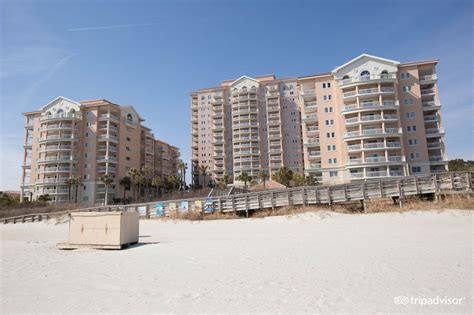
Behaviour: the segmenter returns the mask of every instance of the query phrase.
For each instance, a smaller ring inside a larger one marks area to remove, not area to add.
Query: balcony
[[[50,167],[39,171],[39,173],[45,173],[43,174],[54,173],[64,173],[75,172],[76,170],[75,168],[65,167],[58,167],[60,168],[54,167]]]
[[[38,164],[58,163],[64,163],[73,162],[77,162],[77,158],[76,158],[72,156],[63,156],[61,157],[55,156],[52,157],[38,158],[37,161]]]
[[[343,114],[347,114],[349,112],[354,112],[367,110],[382,109],[396,109],[400,106],[398,101],[390,100],[386,100],[381,103],[379,102],[365,102],[358,104],[353,104],[345,105],[343,108]]]
[[[313,112],[317,110],[317,103],[313,101],[309,102],[306,102],[304,106],[305,110],[305,112],[309,112],[307,113]]]
[[[214,124],[212,127],[212,131],[222,131],[224,129],[223,124]]]
[[[424,122],[426,123],[433,122],[437,122],[438,120],[438,116],[436,115],[427,115],[422,118],[424,118]]]
[[[318,114],[305,114],[307,115],[303,115],[302,120],[306,122],[316,122],[318,119]]]
[[[98,167],[97,170],[99,173],[107,173],[105,174],[112,173],[116,173],[116,168],[114,167],[110,167],[110,165],[107,169],[107,167]]]
[[[80,120],[81,118],[81,114],[79,113],[70,113],[68,114],[63,114],[45,115],[40,117],[40,122],[44,122],[58,120]]]
[[[62,177],[58,178],[45,178],[36,182],[36,184],[43,184],[43,185],[47,184],[64,185],[65,185],[65,183],[68,178],[69,177]]]
[[[108,162],[117,163],[118,160],[117,157],[111,156],[98,156],[97,158],[97,162],[99,163],[104,162]]]
[[[438,137],[443,136],[445,132],[444,129],[445,128],[432,128],[424,130],[426,131],[426,135],[428,138],[431,137]]]
[[[277,104],[276,106],[274,105],[270,106],[267,107],[267,112],[276,112],[280,111],[280,108]]]
[[[321,170],[321,163],[309,163],[307,167],[304,169],[307,171],[313,171],[320,172]]]
[[[320,143],[319,139],[308,139],[304,141],[304,146],[308,147],[312,147],[319,146],[320,144]]]
[[[313,89],[302,89],[301,94],[301,96],[304,98],[302,99],[316,98],[316,91],[313,87]]]
[[[39,143],[57,142],[62,141],[68,141],[66,142],[74,141],[78,141],[79,137],[76,135],[61,135],[63,136],[57,135],[53,135],[49,136],[43,137],[39,139]]]
[[[364,123],[366,122],[387,121],[397,121],[399,120],[398,115],[392,114],[388,114],[384,115],[369,115],[361,116],[361,118],[355,117],[346,119],[346,124]]]
[[[376,128],[372,129],[366,129],[361,132],[357,131],[352,131],[348,132],[344,135],[344,139],[359,138],[368,138],[380,136],[398,136],[402,134],[402,132],[401,128],[387,128],[384,130],[380,128]]]
[[[72,147],[71,145],[54,145],[52,146],[45,146],[40,148],[39,151],[39,152],[43,152],[60,151],[69,151],[73,148]]]
[[[396,80],[396,75],[394,74],[382,74],[378,75],[370,75],[354,77],[346,79],[343,79],[339,81],[339,86],[342,87],[353,85],[365,84],[369,83],[388,82],[395,82]]]
[[[421,89],[420,92],[422,97],[425,96],[431,96],[435,95],[435,90],[433,89]]]
[[[391,156],[387,157],[383,156],[380,156],[376,157],[368,157],[363,160],[362,158],[351,158],[347,160],[347,165],[351,166],[352,165],[372,164],[387,163],[396,163],[396,164],[400,163],[405,162],[405,157],[403,156]]]
[[[435,74],[431,74],[433,75],[428,75],[420,76],[419,80],[420,82],[420,84],[431,84],[436,82],[437,80],[437,75]]]
[[[448,162],[448,157],[446,156],[430,156],[429,159],[430,162]]]
[[[434,142],[436,143],[427,143],[427,147],[430,151],[431,148],[432,150],[435,149],[442,149],[443,147],[443,143],[439,142]]]
[[[120,122],[120,118],[117,116],[110,113],[106,113],[108,114],[103,114],[99,115],[98,120],[99,121],[105,121],[109,120],[118,123]]]
[[[319,132],[319,127],[315,126],[308,126],[306,129],[307,133],[315,133]]]
[[[381,87],[380,90],[377,88],[375,88],[359,89],[357,93],[357,91],[352,91],[343,93],[343,98],[345,99],[354,98],[360,96],[370,96],[378,94],[394,94],[395,92],[395,88],[391,87]]]
[[[98,141],[107,141],[118,142],[119,140],[117,136],[108,135],[104,134],[106,135],[101,135],[98,137]]]
[[[71,124],[56,124],[54,125],[46,125],[46,126],[41,128],[40,131],[44,131],[61,130],[70,130],[72,129],[77,130],[79,126],[75,126]]]
[[[308,158],[311,159],[320,158],[321,156],[321,152],[319,151],[308,151]]]
[[[422,105],[423,111],[436,110],[441,108],[441,104],[440,101],[425,101],[427,102],[422,102]]]

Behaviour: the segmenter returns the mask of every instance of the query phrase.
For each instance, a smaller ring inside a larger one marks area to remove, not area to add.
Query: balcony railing
[[[444,128],[429,128],[431,129],[426,129],[426,134],[429,135],[436,134],[440,134],[444,133]]]
[[[431,74],[433,75],[428,75],[420,76],[419,81],[420,79],[420,83],[423,83],[425,81],[430,81],[437,80],[437,75],[435,74]]]
[[[378,157],[368,157],[364,159],[366,160],[362,160],[362,158],[352,158],[347,160],[347,164],[352,165],[354,165],[366,163],[371,164],[376,163],[397,162],[402,162],[405,160],[403,156],[391,156],[387,157],[382,156]]]
[[[307,132],[315,132],[319,131],[319,127],[309,126],[311,127],[307,127]]]
[[[77,113],[66,113],[68,114],[63,114],[45,115],[40,117],[40,121],[44,121],[54,119],[80,119],[81,117],[81,115]]]
[[[118,121],[121,119],[117,116],[109,113],[106,114],[102,114],[99,116],[99,120],[103,120],[112,119]]]
[[[447,156],[430,156],[429,159],[430,162],[437,162],[448,161],[448,160]]]
[[[318,114],[308,114],[303,116],[303,120],[317,120],[318,118]]]
[[[319,145],[320,143],[319,139],[307,139],[309,140],[305,140],[304,143],[306,145]]]
[[[381,103],[379,102],[365,102],[358,104],[360,105],[355,104],[351,104],[347,105],[344,106],[344,111],[349,111],[359,109],[370,109],[380,107],[395,107],[399,106],[399,105],[398,101],[388,100],[386,100]]]
[[[310,151],[309,150],[308,155],[310,158],[319,157],[321,156],[321,152],[319,151]]]
[[[421,91],[421,95],[430,95],[435,93],[436,92],[432,89],[422,89]]]
[[[395,74],[381,74],[379,75],[371,75],[355,77],[350,78],[341,80],[339,82],[340,85],[345,85],[353,83],[364,82],[372,81],[377,80],[395,80],[396,78]]]
[[[438,101],[428,101],[426,102],[422,102],[422,107],[428,108],[429,107],[440,107],[441,105],[442,104]]]
[[[362,133],[359,131],[352,131],[348,132],[345,134],[345,138],[348,138],[362,136],[379,135],[396,134],[400,134],[401,130],[398,128],[387,128],[384,130],[380,128],[376,128],[374,129],[366,129],[362,131]]]
[[[442,143],[440,142],[436,142],[438,143],[427,143],[427,148],[430,149],[439,149],[443,147]]]

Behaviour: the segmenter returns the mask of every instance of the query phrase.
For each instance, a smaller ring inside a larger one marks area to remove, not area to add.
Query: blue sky
[[[24,120],[20,113],[37,109],[59,95],[78,100],[105,98],[120,104],[132,104],[146,120],[145,124],[152,129],[157,137],[181,147],[184,160],[190,158],[190,125],[189,92],[200,88],[217,85],[221,80],[235,78],[241,75],[275,74],[279,77],[300,76],[329,71],[364,52],[403,62],[423,59],[440,58],[438,72],[449,158],[473,159],[473,1],[204,1],[49,1],[1,0],[0,73],[1,135],[0,190],[17,189],[20,182]]]

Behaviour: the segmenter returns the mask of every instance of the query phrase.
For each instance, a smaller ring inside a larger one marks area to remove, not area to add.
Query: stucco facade
[[[191,93],[193,183],[202,184],[202,173],[198,166],[207,165],[210,177],[217,179],[225,172],[236,177],[244,170],[255,179],[260,171],[272,173],[282,166],[286,166],[294,171],[313,176],[321,182],[333,184],[359,180],[443,171],[447,169],[446,150],[440,110],[441,106],[436,71],[437,60],[404,63],[364,54],[327,73],[279,80],[273,75],[252,78],[244,76],[236,80],[223,81],[219,87],[204,89]]]
[[[88,205],[103,204],[105,196],[105,187],[99,178],[106,173],[113,178],[113,182],[109,187],[109,201],[116,197],[122,197],[123,188],[119,184],[120,179],[126,176],[130,169],[148,165],[155,171],[155,154],[155,139],[150,129],[142,125],[144,121],[132,106],[120,106],[104,99],[77,102],[63,97],[58,97],[37,111],[24,113],[26,118],[22,182],[21,189],[22,199],[36,200],[39,196],[48,194],[54,203],[67,202],[69,198],[68,187],[65,183],[66,179],[73,177],[81,178],[83,184],[78,189],[78,202]],[[177,163],[169,167],[170,173],[177,172]]]

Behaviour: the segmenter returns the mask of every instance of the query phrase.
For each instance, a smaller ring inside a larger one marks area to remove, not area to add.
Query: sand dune
[[[2,268],[1,313],[24,312],[172,312],[226,313],[285,312],[445,312],[472,313],[473,227],[473,211],[450,210],[441,212],[433,211],[355,215],[324,212],[302,214],[297,216],[233,220],[190,222],[140,221],[140,245],[126,250],[118,251],[85,250],[63,251],[55,249],[55,244],[67,238],[67,224],[35,223],[0,226]],[[398,296],[429,298],[464,298],[460,305],[396,305],[393,298]]]

